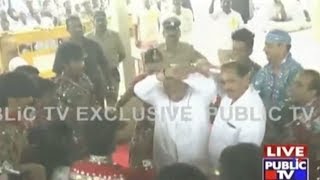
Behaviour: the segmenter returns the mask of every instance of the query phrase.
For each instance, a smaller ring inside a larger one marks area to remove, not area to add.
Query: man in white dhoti
[[[223,88],[226,94],[226,95],[222,100],[214,122],[209,141],[209,153],[211,164],[216,169],[219,165],[219,160],[221,153],[225,148],[242,142],[253,143],[260,146],[264,137],[266,120],[266,114],[264,105],[258,93],[254,88],[250,86],[250,71],[251,67],[237,61],[235,62],[231,62],[222,66],[221,71],[221,76]]]
[[[155,109],[154,151],[153,153],[155,165],[158,171],[162,167],[179,162],[189,164],[197,167],[205,173],[208,173],[208,143],[210,131],[210,125],[208,109],[210,103],[216,94],[216,86],[214,80],[207,78],[198,72],[197,68],[185,67],[176,67],[165,72],[149,76],[135,85],[134,90],[135,94],[144,101],[152,105]]]

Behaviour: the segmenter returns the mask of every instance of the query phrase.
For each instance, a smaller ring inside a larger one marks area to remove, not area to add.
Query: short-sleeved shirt
[[[243,25],[243,21],[241,15],[237,12],[233,10],[228,14],[227,14],[221,10],[216,13],[212,14],[211,17],[213,21],[212,23],[216,26],[213,30],[212,34],[216,34],[218,35],[215,40],[214,43],[217,49],[231,49],[232,45],[231,34],[236,30],[242,27]]]
[[[177,47],[176,52],[172,53],[171,51],[168,51],[165,43],[161,44],[158,48],[160,52],[161,52],[166,66],[169,66],[173,64],[178,65],[190,65],[190,64],[195,62],[196,60],[205,58],[201,53],[194,49],[195,48],[191,45],[186,43],[180,42]]]
[[[120,59],[119,58],[120,55],[124,55],[125,54],[125,50],[118,33],[114,32],[115,31],[108,30],[102,37],[98,36],[95,32],[90,33],[87,37],[95,41],[102,47],[105,57],[108,57],[109,62],[108,63],[110,64],[111,68],[117,68],[119,64]]]
[[[281,72],[279,76],[274,74],[272,68],[271,64],[267,65],[259,71],[256,75],[253,83],[255,88],[260,92],[261,97],[265,103],[266,109],[270,109],[273,106],[280,107],[280,108],[284,107],[285,103],[288,98],[287,91],[291,84],[294,80],[298,73],[303,70],[302,66],[292,58],[291,54],[289,53],[284,63],[281,64]]]
[[[110,72],[106,70],[110,68],[108,62],[108,61],[104,55],[103,51],[99,44],[92,40],[85,37],[82,46],[82,48],[84,52],[85,60],[85,73],[89,78],[91,80],[95,87],[95,92],[97,97],[102,96],[103,94],[103,88],[106,87],[107,83],[108,83],[112,82],[109,80],[113,77],[108,77],[108,76]],[[58,53],[57,52],[55,59],[53,67],[53,71],[58,75],[62,74],[63,69],[64,61],[61,56],[63,55]]]
[[[138,25],[138,40],[142,42],[151,42],[158,41],[160,35],[159,28],[159,22],[160,14],[159,10],[154,7],[151,7],[149,10],[145,9],[142,10],[134,16],[133,23]]]
[[[57,85],[57,94],[59,98],[59,101],[60,107],[85,107],[89,106],[92,102],[93,96],[93,85],[88,77],[84,74],[83,73],[79,80],[79,82],[76,82],[69,78],[63,75],[59,76],[55,81]]]

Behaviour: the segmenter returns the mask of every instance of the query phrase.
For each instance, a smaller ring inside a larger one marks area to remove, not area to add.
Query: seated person
[[[41,125],[31,129],[28,134],[28,139],[33,148],[29,149],[29,157],[23,161],[39,163],[44,165],[46,169],[47,179],[51,179],[68,180],[69,174],[69,166],[71,165],[72,159],[71,153],[73,152],[74,142],[72,133],[72,129],[63,121],[53,121],[45,125]]]
[[[76,162],[71,166],[70,173],[70,179],[75,180],[92,179],[99,178],[101,179],[122,178],[126,176],[126,169],[120,166],[115,164],[112,160],[112,154],[115,149],[115,141],[116,131],[118,127],[117,121],[110,121],[107,119],[100,120],[97,118],[92,121],[84,122],[83,130],[84,142],[88,152],[88,158]],[[100,113],[100,117],[104,117],[104,115]]]
[[[1,114],[8,113],[10,117],[6,117],[0,121],[0,168],[1,170],[0,175],[13,174],[20,176],[27,176],[26,179],[38,180],[42,180],[46,179],[44,167],[38,164],[26,163],[21,162],[21,158],[24,149],[28,147],[29,145],[26,139],[26,132],[30,126],[30,122],[25,119],[28,117],[19,117],[19,111],[23,111],[25,107],[29,107],[33,104],[35,96],[37,98],[37,90],[36,86],[33,81],[29,77],[17,72],[12,72],[0,76],[0,106],[1,110],[5,110],[9,112],[2,111]],[[10,121],[6,121],[6,118],[10,118]]]
[[[256,11],[254,18],[250,21],[250,25],[254,28],[264,29],[262,30],[268,31],[272,29],[279,29],[290,32],[306,29],[311,27],[310,21],[306,17],[304,10],[299,2],[295,0],[275,0],[269,1],[264,3],[262,7],[260,7],[261,10]]]
[[[185,164],[181,163],[177,163],[163,168],[161,169],[159,174],[156,179],[159,180],[208,180],[208,179],[200,170],[195,167]]]
[[[262,179],[262,158],[261,149],[257,146],[253,144],[245,143],[241,143],[241,144],[230,146],[224,149],[220,157],[220,161],[221,165],[220,170],[220,180],[257,180]]]

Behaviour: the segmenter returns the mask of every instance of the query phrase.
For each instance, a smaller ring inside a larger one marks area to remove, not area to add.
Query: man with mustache
[[[222,86],[226,96],[222,98],[220,106],[214,121],[209,142],[209,155],[212,167],[215,168],[219,168],[219,159],[223,150],[227,147],[241,143],[252,143],[260,146],[264,137],[266,121],[266,111],[263,102],[258,93],[250,84],[250,75],[251,67],[238,61],[235,61],[222,65],[221,70],[221,76]]]
[[[201,59],[205,59],[205,58],[201,53],[194,49],[195,48],[191,45],[180,41],[181,34],[181,30],[180,28],[181,22],[178,18],[174,17],[170,17],[163,22],[163,34],[165,41],[166,42],[161,44],[158,48],[161,53],[162,53],[164,61],[165,64],[169,66],[170,65],[189,65],[195,62],[196,60]]]
[[[266,55],[269,62],[268,64],[257,72],[253,82],[254,87],[259,92],[267,110],[270,111],[270,116],[268,117],[267,130],[265,139],[265,143],[278,143],[281,132],[280,128],[276,119],[280,112],[273,109],[282,109],[285,105],[289,98],[288,95],[288,89],[294,81],[298,73],[303,70],[302,66],[293,58],[290,51],[291,49],[291,39],[290,35],[286,32],[281,30],[273,30],[268,33],[266,37],[264,50]]]

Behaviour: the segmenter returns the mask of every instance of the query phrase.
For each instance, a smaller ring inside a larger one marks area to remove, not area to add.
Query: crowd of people
[[[310,168],[310,179],[316,179],[320,160],[320,75],[318,71],[303,68],[294,58],[291,53],[292,39],[288,32],[277,29],[269,31],[266,36],[264,51],[269,63],[262,67],[249,57],[253,52],[255,33],[240,25],[246,22],[247,15],[240,15],[231,8],[231,0],[222,0],[222,10],[215,18],[229,19],[228,14],[238,18],[231,22],[232,29],[223,38],[231,41],[231,49],[220,66],[212,65],[207,58],[190,44],[188,22],[193,22],[192,9],[189,4],[178,0],[173,0],[169,8],[162,4],[155,4],[157,8],[170,9],[171,13],[166,14],[162,20],[150,17],[157,17],[157,11],[152,8],[152,1],[144,0],[145,11],[136,16],[135,37],[137,47],[141,49],[144,68],[143,72],[137,76],[123,94],[118,98],[120,78],[119,65],[127,56],[119,34],[109,29],[105,10],[99,8],[90,15],[95,25],[95,31],[85,36],[81,16],[71,13],[64,16],[67,30],[70,34],[70,38],[58,45],[52,70],[57,74],[53,79],[44,79],[39,76],[39,70],[31,65],[21,64],[0,75],[0,179],[59,180],[63,179],[82,180],[90,179],[131,180],[210,180],[255,180],[262,179],[262,157],[264,144],[307,144],[309,148]],[[121,119],[122,108],[133,98],[138,98],[143,106],[139,112],[139,116],[131,119],[136,125],[130,141],[129,160],[129,168],[116,163],[113,157],[117,143],[117,133],[129,124]],[[156,19],[159,26],[155,29],[144,26]],[[162,40],[158,39],[162,31]]]
[[[65,24],[65,20],[72,14],[76,14],[85,20],[89,21],[92,16],[94,11],[99,10],[104,10],[108,9],[109,1],[103,0],[95,0],[91,2],[90,0],[81,1],[59,0],[43,0],[39,1],[33,0],[11,0],[7,1],[1,1],[0,5],[1,17],[1,31],[9,31],[13,32],[20,31],[29,31],[36,28],[50,28],[61,25]]]

